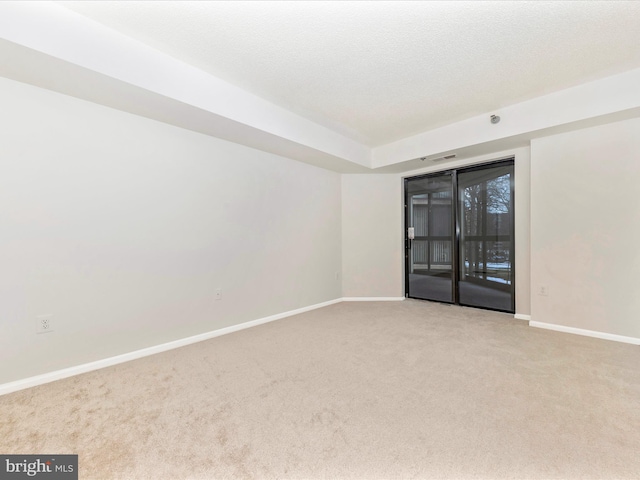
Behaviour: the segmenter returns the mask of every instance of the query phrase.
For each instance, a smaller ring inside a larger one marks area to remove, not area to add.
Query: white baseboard
[[[631,337],[595,331],[560,325],[533,321],[529,321],[529,325],[533,327],[580,335],[598,338],[608,340],[637,345],[640,345],[640,338]]]
[[[522,314],[517,314],[517,312],[514,316],[514,318],[518,320],[531,321],[531,317],[530,315]]]
[[[6,394],[92,371],[141,358],[203,341],[256,326],[338,303],[344,299],[337,299],[262,318],[185,338],[150,347],[92,362],[87,363],[11,382],[0,385],[0,395]]]
[[[401,301],[405,300],[405,297],[343,297],[341,301],[349,302],[360,301],[364,302],[387,301]]]

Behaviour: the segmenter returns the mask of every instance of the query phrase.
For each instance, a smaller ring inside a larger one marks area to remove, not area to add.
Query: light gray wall
[[[396,175],[355,174],[342,176],[342,213],[343,297],[403,297],[402,195],[401,179]]]
[[[0,78],[0,148],[0,357],[0,383],[11,381],[123,353],[341,297],[403,297],[402,175],[342,175],[37,88]],[[640,227],[640,206],[635,193],[640,182],[640,120],[630,120],[533,140],[531,147],[459,161],[446,168],[480,163],[512,155],[516,156],[516,312],[537,321],[640,338],[640,323],[635,320],[640,304],[633,282],[640,259],[636,243]],[[35,316],[53,313],[55,332],[35,335]],[[444,168],[437,166],[410,173],[415,175]],[[216,288],[223,288],[222,300],[213,300]],[[548,296],[538,295],[539,286],[546,286]]]
[[[340,297],[341,245],[341,180],[339,174],[34,87],[0,78],[0,327],[0,383],[7,382],[151,346]],[[35,335],[35,318],[42,314],[54,314],[54,332]],[[222,288],[222,300],[214,301],[214,289]]]
[[[640,201],[638,196],[640,181],[640,118],[538,139],[532,142],[531,184],[532,292],[532,321],[548,323],[612,334],[640,338],[640,298],[638,294],[637,279],[640,268]],[[540,286],[546,287],[548,295],[539,295]]]
[[[515,182],[514,201],[515,222],[514,226],[515,242],[515,273],[516,315],[522,315],[524,320],[531,315],[530,250],[530,239],[531,229],[530,224],[531,204],[530,185],[531,165],[530,148],[521,148],[513,152],[515,158],[514,163],[514,178]]]

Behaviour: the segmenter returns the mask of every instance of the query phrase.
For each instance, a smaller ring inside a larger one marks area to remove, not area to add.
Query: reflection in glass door
[[[405,179],[405,247],[406,295],[410,297],[511,312],[515,312],[514,275],[513,159],[486,165],[472,167]]]
[[[458,292],[460,304],[515,312],[514,297],[513,266],[513,163],[509,163],[464,170],[458,172],[459,250],[460,254]]]
[[[408,180],[406,184],[406,196],[408,221],[406,258],[407,262],[407,291],[410,297],[415,298],[450,302],[454,302],[454,267],[453,263],[454,233],[453,223],[454,207],[453,181],[451,173]]]

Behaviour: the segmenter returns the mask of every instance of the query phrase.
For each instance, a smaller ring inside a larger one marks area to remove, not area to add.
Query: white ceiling
[[[640,67],[640,2],[588,1],[518,2],[409,2],[327,1],[323,2],[157,1],[67,1],[58,3],[270,101],[372,147],[378,146],[484,113],[498,113],[502,107],[593,80]]]

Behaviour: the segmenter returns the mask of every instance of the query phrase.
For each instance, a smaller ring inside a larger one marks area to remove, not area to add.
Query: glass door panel
[[[405,200],[407,207],[406,257],[407,293],[409,297],[453,303],[454,299],[454,224],[453,177],[451,172],[432,176],[407,179],[405,185]]]
[[[514,311],[513,238],[513,163],[507,163],[459,171],[457,176],[458,184],[459,241],[458,299],[460,304],[506,311]]]

